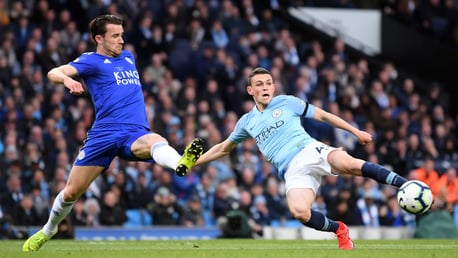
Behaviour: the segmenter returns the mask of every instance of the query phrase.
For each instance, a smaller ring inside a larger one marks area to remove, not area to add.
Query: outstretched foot
[[[184,153],[180,160],[178,161],[175,172],[178,176],[185,176],[193,166],[199,157],[202,155],[203,151],[203,142],[200,138],[196,138],[185,148]]]
[[[344,222],[338,221],[339,227],[336,233],[337,238],[338,240],[340,250],[341,249],[349,250],[354,248],[354,245],[349,235],[349,231],[348,227],[343,223]]]
[[[40,230],[36,233],[27,239],[23,246],[23,252],[36,251],[37,251],[48,241],[58,232],[57,227],[56,229],[51,236],[48,236],[44,234],[42,230]]]

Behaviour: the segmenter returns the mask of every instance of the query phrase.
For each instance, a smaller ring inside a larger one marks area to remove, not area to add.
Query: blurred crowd
[[[373,65],[364,57],[351,55],[342,40],[336,39],[330,44],[308,36],[306,32],[294,31],[285,14],[286,4],[309,3],[319,1],[195,0],[82,0],[78,1],[38,0],[9,1],[0,0],[0,217],[3,225],[39,226],[44,223],[52,200],[65,184],[72,163],[90,128],[94,113],[89,95],[74,97],[60,85],[51,85],[45,76],[50,68],[67,63],[86,51],[94,51],[94,46],[87,32],[88,22],[97,15],[108,13],[126,17],[125,47],[135,54],[143,86],[147,113],[152,130],[166,137],[171,145],[181,151],[195,136],[204,139],[207,149],[226,138],[241,115],[254,107],[245,90],[247,74],[255,67],[261,66],[271,70],[279,94],[291,94],[326,109],[374,136],[374,144],[361,146],[351,134],[324,124],[304,120],[304,126],[313,137],[335,146],[341,146],[354,156],[385,165],[407,178],[424,180],[431,186],[436,197],[435,207],[457,215],[458,179],[457,116],[450,112],[451,101],[444,85],[437,82],[427,82],[428,88],[418,87],[418,81],[404,74],[391,62]],[[284,185],[272,174],[276,171],[259,153],[254,141],[245,141],[228,157],[194,169],[187,177],[177,177],[174,173],[155,164],[115,159],[76,204],[67,222],[67,227],[78,226],[172,225],[189,226],[214,226],[230,211],[236,209],[244,211],[253,230],[261,234],[264,225],[284,225],[292,220],[283,197]],[[363,178],[325,177],[314,208],[349,225],[384,226],[415,225],[415,217],[400,210],[395,197],[396,189]],[[138,221],[131,221],[135,214],[140,216]]]
[[[458,11],[457,7],[458,1],[454,0],[401,0],[397,1],[389,0],[384,0],[382,5],[385,13],[395,18],[399,21],[408,26],[414,28],[418,31],[454,48],[458,48]]]

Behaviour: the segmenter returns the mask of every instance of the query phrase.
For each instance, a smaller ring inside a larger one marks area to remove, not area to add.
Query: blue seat
[[[280,227],[280,221],[278,220],[271,220],[270,225],[272,227]]]
[[[147,212],[142,210],[136,209],[128,209],[130,210],[126,210],[126,214],[128,218],[128,220],[122,225],[125,227],[136,227],[151,226],[152,224],[152,219],[151,215]]]
[[[297,220],[293,219],[290,219],[285,221],[283,226],[286,227],[296,228],[300,228],[304,226],[302,223]]]
[[[134,209],[129,209],[131,210],[126,210],[127,220],[124,224],[124,227],[138,227],[142,226],[141,219],[141,215],[140,210]]]

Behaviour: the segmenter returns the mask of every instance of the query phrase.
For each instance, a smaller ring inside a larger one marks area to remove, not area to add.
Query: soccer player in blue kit
[[[348,228],[343,222],[331,220],[321,213],[311,209],[313,203],[323,175],[348,175],[369,177],[381,183],[399,187],[408,180],[380,165],[364,161],[353,157],[340,148],[331,147],[311,137],[304,129],[301,124],[301,117],[309,118],[328,123],[334,127],[343,129],[355,135],[361,144],[368,144],[372,142],[372,137],[369,133],[359,130],[340,118],[322,109],[293,96],[282,95],[274,97],[275,85],[270,72],[263,68],[255,68],[248,77],[247,93],[254,98],[255,107],[240,118],[234,130],[226,140],[212,147],[201,156],[193,166],[197,166],[220,158],[228,154],[240,143],[249,138],[254,138],[262,155],[278,169],[278,177],[285,180],[286,195],[287,201],[291,214],[304,225],[322,231],[334,232],[337,237],[340,249],[353,249],[354,245],[350,238]]]
[[[64,189],[56,196],[47,222],[43,228],[29,238],[23,245],[23,251],[37,251],[58,232],[58,224],[70,213],[74,203],[87,189],[92,182],[108,167],[115,156],[126,160],[155,162],[160,165],[174,170],[179,175],[191,168],[194,163],[204,150],[200,139],[195,139],[186,147],[182,156],[173,148],[169,145],[166,139],[159,135],[151,132],[148,123],[139,73],[136,68],[133,54],[123,49],[123,19],[114,15],[101,15],[92,20],[89,25],[89,29],[96,46],[96,52],[85,53],[70,63],[51,69],[48,73],[49,80],[56,84],[63,84],[71,94],[78,95],[83,94],[85,89],[81,83],[72,78],[77,76],[83,79],[92,99],[95,109],[95,120],[75,161]]]

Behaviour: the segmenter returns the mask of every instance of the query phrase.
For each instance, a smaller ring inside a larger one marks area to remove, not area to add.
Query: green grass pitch
[[[349,257],[388,258],[392,257],[399,258],[423,258],[427,257],[436,258],[441,257],[458,258],[458,239],[420,239],[398,240],[355,240],[355,250],[339,250],[337,246],[337,240],[284,240],[217,239],[213,240],[138,240],[116,241],[87,241],[65,240],[52,240],[45,245],[38,252],[22,253],[22,247],[23,241],[0,241],[0,257],[7,258],[27,257],[60,258],[86,258],[99,257],[108,258],[129,257],[133,258],[152,257],[177,257],[181,258],[198,257],[209,257],[236,258],[234,257],[253,258],[257,257],[268,258],[285,257],[289,258],[298,257],[307,257],[314,258],[318,257],[341,258]]]

